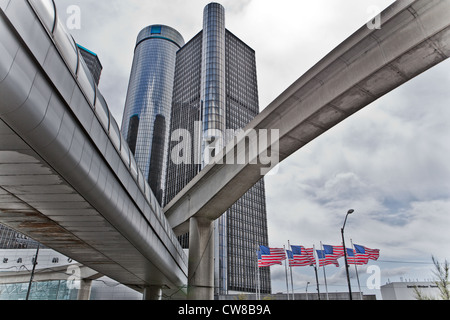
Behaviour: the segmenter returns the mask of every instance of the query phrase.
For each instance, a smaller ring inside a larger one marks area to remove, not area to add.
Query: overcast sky
[[[347,209],[353,208],[356,212],[349,218],[346,228],[346,241],[382,250],[379,261],[369,263],[380,267],[382,286],[389,280],[432,278],[431,256],[434,255],[442,261],[450,256],[450,139],[450,105],[450,60],[432,69],[372,104],[326,133],[283,162],[277,174],[266,178],[266,185],[270,246],[275,247],[292,244],[319,248],[320,242],[338,246],[341,242],[340,232]],[[226,8],[227,28],[256,51],[261,110],[329,52],[372,18],[369,9],[374,6],[384,10],[393,0],[322,0],[310,1],[288,0],[225,0],[220,2]],[[70,30],[77,41],[98,54],[104,67],[100,87],[119,124],[121,122],[136,36],[141,29],[152,24],[166,24],[178,30],[187,42],[202,29],[203,8],[211,1],[199,0],[96,0],[56,0],[62,19],[67,18],[66,9],[72,4],[81,8],[81,30]],[[309,292],[314,292],[315,280],[312,267],[294,268],[295,292],[304,292],[307,281],[311,282]],[[329,291],[347,291],[345,273],[343,268],[326,267]],[[284,266],[272,266],[273,292],[286,291]],[[360,267],[359,272],[362,289],[367,293],[380,293],[366,288],[366,267]],[[357,290],[357,281],[352,274],[352,287]],[[319,275],[323,293],[323,270]]]

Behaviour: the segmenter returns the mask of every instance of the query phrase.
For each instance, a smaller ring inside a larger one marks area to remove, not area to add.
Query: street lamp
[[[347,254],[347,250],[345,245],[344,234],[344,230],[348,215],[352,214],[354,211],[355,210],[351,209],[347,212],[347,214],[345,218],[343,226],[341,229],[342,240],[344,251],[345,263],[345,267],[347,278],[349,292],[349,296],[350,300],[352,300],[352,296],[350,280],[348,267]]]
[[[308,298],[308,286],[310,283],[311,282],[307,282],[306,289],[306,300],[310,300]]]

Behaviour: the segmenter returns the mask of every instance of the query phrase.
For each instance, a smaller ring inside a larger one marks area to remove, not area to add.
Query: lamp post
[[[354,211],[355,210],[351,209],[347,212],[347,214],[345,218],[343,226],[341,229],[342,240],[344,251],[345,263],[345,267],[347,278],[349,292],[349,296],[350,300],[352,300],[352,296],[350,280],[348,267],[347,254],[347,250],[345,245],[344,234],[344,230],[348,215],[352,214]]]
[[[38,264],[37,262],[40,246],[39,242],[36,250],[36,254],[33,260],[33,266],[30,278],[28,287],[26,296],[26,300],[29,300],[31,289],[32,284],[35,272],[36,265]]]
[[[306,300],[310,300],[308,298],[308,286],[310,283],[311,282],[307,282],[306,289]]]

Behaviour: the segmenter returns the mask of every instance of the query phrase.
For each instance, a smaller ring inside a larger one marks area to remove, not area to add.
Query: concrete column
[[[161,300],[162,294],[162,288],[159,286],[149,286],[144,289],[143,298],[143,300]]]
[[[92,284],[92,280],[86,279],[80,279],[80,287],[78,293],[77,299],[80,300],[90,300],[91,290]]]
[[[189,263],[188,264],[188,300],[214,300],[214,228],[213,221],[205,218],[198,218],[194,217],[190,219]]]

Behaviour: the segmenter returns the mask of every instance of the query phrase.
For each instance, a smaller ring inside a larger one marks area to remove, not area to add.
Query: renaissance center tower
[[[169,141],[169,149],[173,155],[192,150],[188,158],[193,161],[182,163],[175,163],[168,154],[167,179],[165,194],[165,204],[169,203],[202,169],[208,162],[209,156],[214,156],[214,152],[224,146],[232,136],[226,136],[231,132],[244,128],[259,112],[259,108],[255,51],[225,28],[225,8],[217,3],[211,3],[204,8],[203,29],[199,33],[177,52],[172,105],[171,128],[169,132],[173,133],[181,129],[189,132],[192,138],[191,146],[182,151],[177,149],[187,141],[179,141],[177,136],[172,135]],[[262,293],[271,293],[270,272],[269,268],[261,268],[259,280],[257,278],[257,265],[256,246],[261,245],[268,245],[268,232],[264,180],[262,179],[229,209],[215,223],[215,269],[215,294],[220,295],[237,292],[256,292],[258,287]],[[189,245],[189,234],[180,237],[180,241],[186,249]]]
[[[202,30],[185,44],[182,36],[173,28],[162,25],[153,25],[143,29],[138,36],[132,68],[123,119],[122,132],[154,194],[162,206],[167,205],[208,163],[210,158],[232,138],[228,133],[244,128],[259,112],[255,51],[225,28],[225,8],[217,3],[211,3],[204,8]],[[271,293],[270,269],[264,268],[258,270],[256,248],[260,245],[268,246],[268,233],[264,179],[263,178],[214,223],[214,263],[215,295],[221,295],[237,292],[252,292]],[[186,157],[193,161],[173,162],[172,154],[180,154],[179,146],[190,143]],[[181,130],[188,132],[191,138],[180,144],[175,133]],[[178,238],[184,248],[189,248],[189,233]]]
[[[130,78],[122,124],[122,133],[136,159],[136,163],[142,171],[159,203],[163,204],[163,194],[165,186],[166,162],[168,146],[174,74],[175,72],[176,53],[184,44],[184,40],[180,33],[173,28],[163,25],[153,25],[143,29],[138,35]]]

